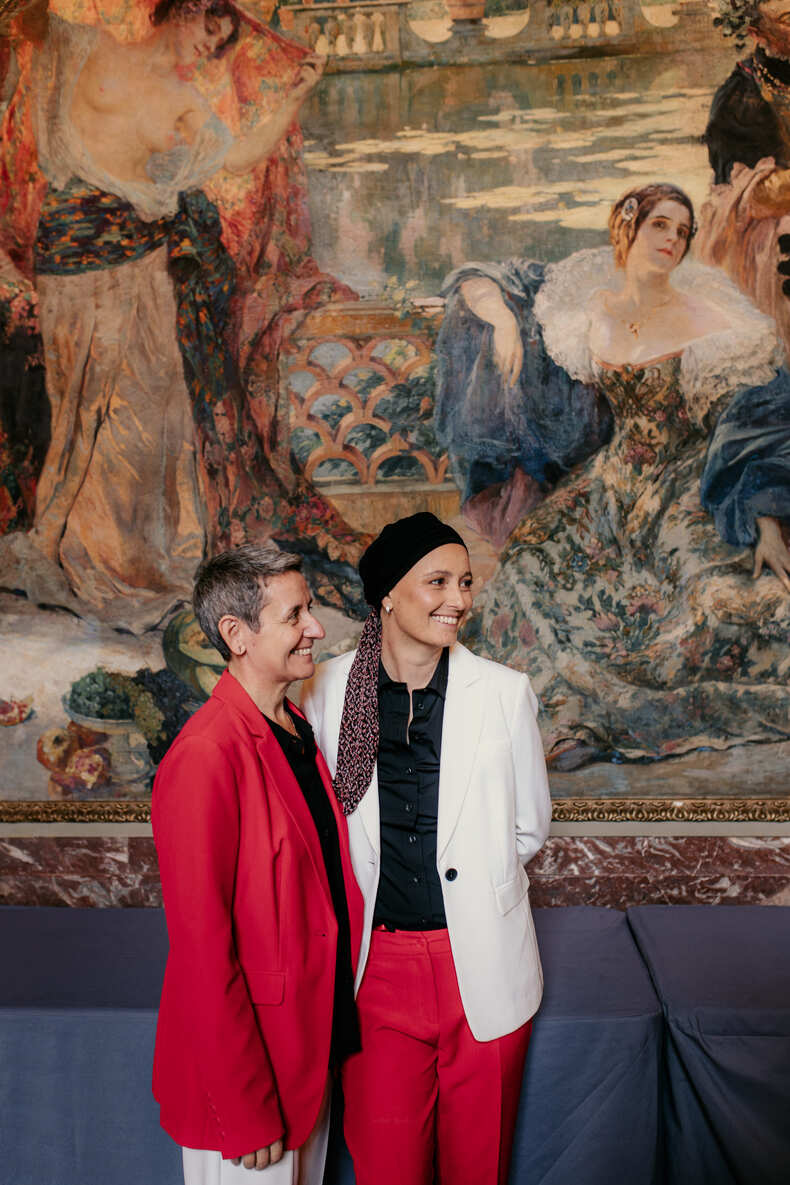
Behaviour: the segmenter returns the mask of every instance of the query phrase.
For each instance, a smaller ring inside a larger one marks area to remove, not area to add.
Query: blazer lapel
[[[375,766],[370,786],[361,800],[355,812],[358,816],[371,846],[377,858],[380,857],[380,817],[377,769]]]
[[[454,831],[470,782],[474,759],[480,740],[483,721],[483,704],[478,696],[468,689],[481,678],[482,664],[464,647],[457,643],[450,652],[448,676],[442,731],[437,834],[437,859],[440,859]]]
[[[221,677],[212,694],[223,701],[243,718],[256,749],[262,767],[266,792],[276,793],[291,818],[295,828],[307,848],[318,879],[331,907],[331,896],[318,834],[311,814],[300,786],[282,749],[262,714],[244,689],[227,670]]]
[[[276,793],[280,799],[309,852],[315,871],[330,905],[331,897],[325,866],[316,827],[300,786],[280,745],[268,727],[267,735],[259,737],[256,743],[258,754],[264,769],[266,789]]]

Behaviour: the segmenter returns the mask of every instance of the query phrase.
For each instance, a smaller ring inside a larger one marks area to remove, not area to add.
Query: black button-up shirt
[[[377,763],[380,815],[381,869],[373,922],[395,929],[427,930],[447,927],[441,887],[436,865],[439,778],[442,729],[450,650],[445,648],[427,688],[412,691],[412,720],[409,726],[409,694],[406,684],[392,681],[381,664],[379,669],[378,702],[380,736]]]
[[[354,994],[354,980],[352,968],[350,927],[336,821],[322,780],[316,764],[316,745],[312,728],[306,720],[290,711],[290,706],[286,704],[297,731],[296,737],[272,720],[265,717],[286,757],[303,794],[317,831],[338,926],[333,1015],[329,1064],[337,1067],[349,1056],[361,1049],[358,1018]]]

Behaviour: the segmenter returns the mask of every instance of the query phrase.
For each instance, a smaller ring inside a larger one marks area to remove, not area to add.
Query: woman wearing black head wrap
[[[540,1003],[542,980],[524,868],[548,833],[550,806],[534,696],[526,676],[470,654],[455,638],[472,602],[470,560],[461,536],[430,514],[420,513],[388,525],[361,558],[360,574],[370,611],[356,652],[322,663],[304,693],[303,706],[334,776],[335,791],[348,819],[353,865],[366,903],[358,979],[362,1051],[344,1063],[345,1134],[354,1162],[357,1185],[432,1185],[434,1179],[453,1185],[503,1185],[506,1179],[531,1018]]]

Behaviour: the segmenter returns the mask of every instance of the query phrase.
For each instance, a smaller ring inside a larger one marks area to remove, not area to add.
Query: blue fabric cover
[[[6,953],[0,985],[0,1182],[7,1185],[177,1185],[181,1182],[179,1149],[161,1130],[150,1086],[155,1019],[167,944],[163,913],[157,910],[5,909],[0,910],[0,944]],[[790,908],[730,907],[647,907],[629,911],[628,918],[666,1013],[663,1120],[669,1185],[788,1185],[790,1174]],[[601,909],[564,908],[534,911],[547,985],[529,1053],[511,1179],[512,1185],[639,1185],[661,1180],[656,1151],[661,1011],[621,913]],[[351,1185],[353,1173],[339,1146],[327,1185]]]
[[[181,1151],[159,1127],[157,1107],[150,1090],[156,1016],[167,949],[167,937],[163,912],[151,909],[5,908],[0,911],[0,948],[5,952],[0,987],[0,1179],[3,1185],[181,1185]]]
[[[651,974],[665,1013],[665,1077],[662,1102],[668,1185],[786,1185],[790,1180],[790,911],[789,907],[725,906],[646,906],[628,910],[627,919]]]
[[[8,953],[0,983],[0,1145],[3,1149],[0,1182],[25,1185],[180,1185],[180,1150],[161,1130],[150,1086],[155,1020],[167,948],[164,914],[158,910],[0,909],[0,945]],[[520,1118],[512,1181],[524,1185],[590,1185],[617,1180],[650,1185],[655,1157],[659,1008],[621,913],[582,908],[535,911],[547,985],[545,1000],[535,1027]],[[336,1125],[326,1185],[350,1185],[354,1174]]]
[[[622,913],[602,908],[566,907],[533,911],[544,973],[544,999],[534,1022],[519,1113],[510,1181],[512,1185],[650,1185],[660,1180],[657,1121],[662,1020],[658,1001]]]

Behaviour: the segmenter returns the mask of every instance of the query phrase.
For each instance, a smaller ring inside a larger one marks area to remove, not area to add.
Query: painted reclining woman
[[[779,365],[775,328],[719,271],[685,262],[695,224],[690,200],[675,186],[652,184],[627,192],[614,204],[609,221],[613,249],[584,250],[553,266],[518,260],[501,266],[469,264],[449,279],[451,299],[439,344],[441,380],[436,417],[458,471],[467,476],[468,509],[479,517],[520,504],[520,518],[492,579],[481,595],[467,634],[476,650],[526,671],[543,702],[544,743],[553,764],[566,769],[617,751],[628,759],[788,738],[787,680],[790,663],[790,557],[781,529],[790,522],[790,377]]]
[[[239,38],[241,15],[227,0],[158,0],[143,39],[121,42],[107,31],[45,15],[45,34],[33,48],[28,80],[36,161],[47,182],[38,217],[33,260],[52,434],[37,489],[33,532],[10,547],[35,599],[64,600],[41,594],[62,570],[76,602],[111,624],[137,630],[157,623],[173,604],[189,596],[193,573],[205,552],[247,540],[300,541],[319,596],[353,610],[362,602],[353,568],[360,549],[347,524],[311,489],[287,490],[273,470],[239,373],[238,342],[230,348],[237,269],[221,238],[227,230],[203,188],[221,171],[242,179],[266,163],[285,137],[322,70],[315,59],[285,61],[264,113],[249,130],[234,136],[193,83],[196,69],[223,55]],[[271,269],[273,244],[261,243],[258,266]],[[299,194],[264,194],[270,205],[293,198],[298,212]],[[8,113],[4,150],[11,153],[15,124]]]

